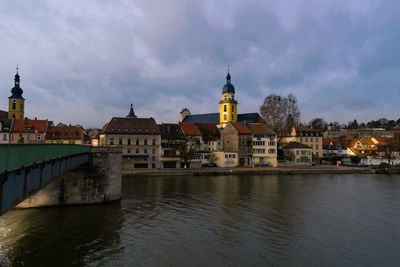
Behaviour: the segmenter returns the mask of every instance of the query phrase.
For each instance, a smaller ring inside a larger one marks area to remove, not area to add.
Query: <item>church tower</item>
[[[234,97],[235,93],[235,89],[233,85],[231,83],[231,76],[228,68],[228,72],[226,78],[226,83],[223,88],[222,93],[222,98],[220,101],[220,127],[225,127],[226,124],[231,121],[236,122],[237,120],[237,104],[238,104]]]
[[[14,86],[11,90],[11,94],[12,94],[9,98],[9,104],[8,115],[9,119],[13,119],[14,118],[19,119],[23,119],[24,117],[24,100],[26,100],[22,97],[23,91],[20,87],[20,77],[18,73],[18,69],[17,67],[17,72],[15,76],[14,82]]]

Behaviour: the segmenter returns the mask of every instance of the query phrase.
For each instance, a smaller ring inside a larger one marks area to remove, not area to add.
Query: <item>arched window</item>
[[[227,105],[224,105],[224,112],[228,111],[227,110]]]
[[[235,110],[235,106],[233,105],[232,105],[232,112],[236,111]]]
[[[226,122],[227,118],[227,115],[225,113],[224,115],[224,119]]]

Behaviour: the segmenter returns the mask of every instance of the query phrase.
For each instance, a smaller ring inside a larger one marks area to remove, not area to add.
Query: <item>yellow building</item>
[[[23,91],[20,87],[20,77],[18,73],[18,69],[17,67],[17,72],[15,76],[15,79],[14,86],[11,90],[12,95],[9,97],[9,101],[8,118],[11,119],[15,118],[16,119],[23,119],[24,117],[24,100],[26,100],[22,97]]]
[[[222,94],[222,98],[220,101],[220,127],[225,127],[225,125],[229,122],[236,122],[238,118],[237,117],[237,104],[238,104],[234,97],[235,93],[235,89],[233,85],[231,83],[231,76],[228,70],[228,73],[226,77],[226,83],[223,88]]]

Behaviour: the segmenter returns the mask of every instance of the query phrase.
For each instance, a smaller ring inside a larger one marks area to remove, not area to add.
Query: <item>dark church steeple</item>
[[[18,66],[17,68],[17,72],[14,79],[14,86],[11,90],[11,94],[12,94],[9,98],[9,104],[8,115],[9,119],[23,119],[24,117],[24,98],[22,97],[23,91],[20,86],[20,76],[18,72]]]
[[[134,112],[133,108],[133,104],[131,104],[130,111],[128,115],[127,116],[127,117],[131,117],[136,118],[137,117]]]

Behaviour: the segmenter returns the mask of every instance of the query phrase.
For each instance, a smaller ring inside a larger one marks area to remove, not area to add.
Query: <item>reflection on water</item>
[[[400,176],[372,175],[331,175],[297,176],[282,176],[136,177],[125,177],[123,181],[124,197],[122,201],[106,205],[80,206],[10,211],[0,218],[0,256],[3,264],[10,263],[15,266],[100,266],[143,266],[150,265],[173,266],[284,265],[380,265],[395,266],[399,263],[400,239],[399,225],[400,217]]]

